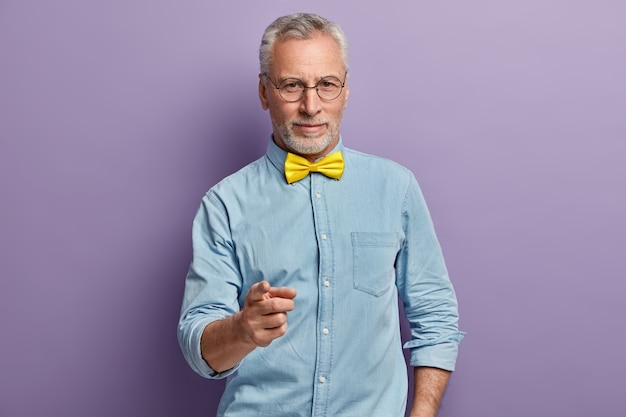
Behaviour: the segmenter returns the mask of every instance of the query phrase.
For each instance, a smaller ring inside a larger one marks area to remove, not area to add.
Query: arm
[[[294,306],[293,299],[296,295],[296,290],[287,287],[274,288],[266,281],[262,281],[251,286],[246,296],[243,308],[238,312],[224,319],[212,322],[204,328],[200,344],[202,356],[209,366],[217,372],[223,372],[235,366],[248,354],[258,346],[267,346],[275,339],[284,335],[287,329],[287,312],[293,310]]]
[[[465,334],[458,329],[458,307],[455,292],[449,279],[443,256],[426,204],[416,181],[412,179],[407,190],[403,215],[406,242],[398,257],[396,268],[398,276],[397,285],[404,304],[404,311],[411,328],[411,339],[403,346],[411,350],[410,365],[414,367],[414,382],[413,403],[410,416],[415,417],[435,417],[451,373],[455,368],[459,344]]]
[[[286,331],[286,323],[279,322],[281,315],[293,308],[294,289],[273,288],[266,282],[246,285],[238,267],[238,262],[231,236],[228,216],[221,200],[210,191],[204,198],[194,220],[192,230],[193,258],[186,277],[182,308],[177,331],[179,343],[185,359],[194,371],[205,378],[218,379],[226,377],[236,370],[234,366],[257,346],[268,344],[281,332]],[[254,327],[255,317],[265,324],[265,332]]]
[[[450,376],[451,372],[439,368],[423,367],[414,367],[414,385],[413,400],[410,417],[436,417],[446,387]]]

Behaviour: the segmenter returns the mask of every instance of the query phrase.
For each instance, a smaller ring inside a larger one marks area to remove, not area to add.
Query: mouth
[[[295,128],[305,134],[312,135],[317,134],[321,132],[325,129],[326,125],[325,123],[295,123],[294,126]]]

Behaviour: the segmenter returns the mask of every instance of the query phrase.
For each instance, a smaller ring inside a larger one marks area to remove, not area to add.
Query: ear
[[[267,95],[267,90],[265,84],[264,76],[261,74],[259,74],[259,88],[258,86],[259,97],[263,110],[268,110],[269,106]]]
[[[349,93],[350,93],[349,86],[346,84],[344,88],[344,93],[345,95],[344,100],[344,104],[343,106],[344,110],[346,109],[348,105]]]

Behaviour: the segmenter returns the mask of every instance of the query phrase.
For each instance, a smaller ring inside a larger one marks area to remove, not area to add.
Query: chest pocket
[[[395,270],[394,265],[399,246],[399,237],[397,233],[359,232],[351,233],[353,257],[353,280],[354,288],[378,297],[386,293],[392,286],[395,281]]]

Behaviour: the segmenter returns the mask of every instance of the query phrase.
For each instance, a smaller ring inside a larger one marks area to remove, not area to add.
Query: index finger
[[[297,292],[295,289],[287,287],[272,287],[269,289],[269,293],[271,297],[277,297],[289,299],[292,299],[296,297]]]

